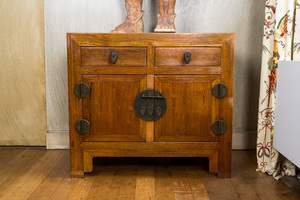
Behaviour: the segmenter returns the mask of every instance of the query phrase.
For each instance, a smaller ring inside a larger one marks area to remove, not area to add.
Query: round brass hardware
[[[155,121],[161,118],[165,114],[167,107],[167,102],[163,94],[158,91],[150,89],[140,92],[136,97],[134,103],[134,108],[137,115],[142,119],[146,121]]]
[[[89,88],[87,84],[83,83],[78,83],[74,88],[74,92],[77,97],[82,98],[88,95],[89,93]]]
[[[227,125],[225,121],[221,120],[217,120],[212,124],[211,128],[213,132],[217,135],[221,135],[225,133],[227,129]]]
[[[214,86],[212,89],[212,92],[214,96],[220,99],[226,96],[228,92],[227,86],[226,85],[222,83],[219,83],[215,85]]]
[[[83,119],[79,120],[78,120],[75,125],[75,129],[78,133],[83,135],[84,134],[88,133],[90,129],[90,124],[87,120]]]

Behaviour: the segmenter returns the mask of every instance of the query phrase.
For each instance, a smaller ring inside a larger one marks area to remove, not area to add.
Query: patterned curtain
[[[285,175],[295,175],[295,166],[289,161],[283,158],[273,147],[273,136],[274,118],[276,94],[277,68],[277,60],[300,60],[300,0],[266,0],[264,25],[263,40],[263,45],[261,73],[259,105],[258,122],[257,147],[257,156],[258,166],[257,171],[266,172],[278,179]]]

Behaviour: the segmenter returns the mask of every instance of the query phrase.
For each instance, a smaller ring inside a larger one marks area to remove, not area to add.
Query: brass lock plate
[[[134,103],[134,108],[137,115],[142,119],[146,121],[155,121],[163,117],[166,111],[167,107],[167,102],[163,94],[158,91],[150,89],[140,92],[136,97]]]

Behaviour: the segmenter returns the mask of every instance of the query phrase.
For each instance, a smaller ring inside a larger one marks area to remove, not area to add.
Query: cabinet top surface
[[[72,40],[80,46],[112,46],[110,45],[119,46],[145,46],[149,45],[158,46],[176,46],[180,45],[191,46],[220,46],[226,43],[233,47],[235,34],[233,33],[67,33],[68,38]]]

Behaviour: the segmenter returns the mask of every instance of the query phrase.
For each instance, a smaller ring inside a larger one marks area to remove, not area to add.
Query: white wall
[[[177,32],[236,32],[235,67],[235,88],[233,130],[233,148],[255,148],[258,98],[261,57],[261,48],[263,28],[264,10],[265,1],[259,0],[177,0],[175,12],[177,16],[175,22]],[[126,15],[124,0],[45,0],[45,40],[46,68],[47,110],[48,147],[55,147],[56,145],[67,145],[68,135],[68,103],[67,80],[67,55],[66,32],[109,32],[115,27],[123,21]],[[145,32],[153,32],[157,19],[156,14],[158,9],[156,0],[144,0],[143,4],[144,16]],[[59,143],[64,141],[64,144]]]

